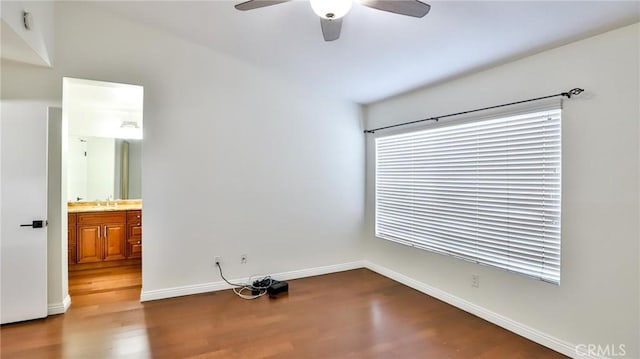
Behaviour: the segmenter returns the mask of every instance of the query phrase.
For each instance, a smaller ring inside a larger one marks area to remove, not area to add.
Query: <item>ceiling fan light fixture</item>
[[[352,6],[353,0],[310,0],[310,3],[313,10],[318,16],[324,19],[331,20],[340,19],[348,13]]]

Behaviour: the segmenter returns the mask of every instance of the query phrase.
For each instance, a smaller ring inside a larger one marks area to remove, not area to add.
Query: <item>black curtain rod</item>
[[[547,96],[514,102],[505,104],[492,106],[478,109],[471,110],[455,113],[439,116],[408,122],[373,129],[369,130],[365,130],[364,133],[374,133],[377,131],[392,128],[428,121],[438,121],[443,118],[461,115],[492,109],[498,108],[530,102],[537,101],[550,98],[561,97],[559,96],[570,98],[575,95],[578,95],[584,91],[584,89],[578,88],[574,88],[569,91]]]

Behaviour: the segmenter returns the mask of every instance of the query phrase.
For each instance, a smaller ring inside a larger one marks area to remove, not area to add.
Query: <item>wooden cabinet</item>
[[[142,211],[127,211],[127,258],[140,258],[142,253]]]
[[[69,213],[68,216],[68,264],[76,264],[76,245],[77,215],[74,213]]]
[[[142,248],[142,210],[128,210],[126,211],[113,211],[91,212],[69,213],[68,220],[68,238],[69,264],[95,263],[109,261],[141,258]]]
[[[126,259],[126,211],[106,211],[104,212],[89,212],[77,214],[77,233],[76,240],[77,246],[76,263],[86,263]]]

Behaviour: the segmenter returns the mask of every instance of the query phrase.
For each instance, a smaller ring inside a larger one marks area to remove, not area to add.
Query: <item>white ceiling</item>
[[[63,116],[68,119],[69,134],[77,136],[86,136],[116,138],[141,139],[143,134],[142,130],[143,112],[143,97],[144,89],[140,86],[71,78],[65,77],[63,81]]]
[[[356,4],[344,19],[341,38],[333,43],[323,41],[318,17],[312,11],[308,1],[299,0],[245,12],[235,10],[233,5],[242,1],[206,1],[184,2],[149,1],[135,2],[105,1],[97,3],[102,7],[150,26],[155,27],[294,79],[358,103],[368,103],[537,52],[622,26],[640,21],[640,1],[430,1],[431,11],[426,17],[419,19],[379,11]]]

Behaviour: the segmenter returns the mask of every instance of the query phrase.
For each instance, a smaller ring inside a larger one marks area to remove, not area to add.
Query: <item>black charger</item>
[[[270,298],[276,298],[283,293],[287,293],[288,291],[288,283],[285,281],[273,281],[269,287],[268,286],[267,291],[268,293]]]

